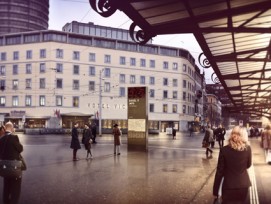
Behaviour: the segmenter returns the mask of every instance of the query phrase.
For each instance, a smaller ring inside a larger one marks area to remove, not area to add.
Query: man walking
[[[97,143],[96,140],[96,132],[97,134],[96,128],[96,124],[94,121],[91,127],[92,135],[93,139],[93,143]]]
[[[224,141],[225,137],[224,139],[225,132],[225,128],[224,130],[220,124],[216,131],[216,135],[217,139],[220,149],[224,146]]]

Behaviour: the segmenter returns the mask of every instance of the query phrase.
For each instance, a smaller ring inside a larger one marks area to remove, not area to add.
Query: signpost
[[[147,87],[128,87],[128,132],[127,136],[128,142],[128,150],[140,150],[147,151],[148,139],[148,94]]]

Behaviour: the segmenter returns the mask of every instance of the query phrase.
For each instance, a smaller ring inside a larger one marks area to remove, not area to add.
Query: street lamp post
[[[100,69],[99,82],[99,136],[102,136],[102,73],[104,70],[103,68],[101,71]]]

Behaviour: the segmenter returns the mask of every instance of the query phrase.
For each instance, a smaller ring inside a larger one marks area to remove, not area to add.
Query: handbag
[[[22,161],[14,160],[0,160],[0,176],[6,178],[20,178],[22,175]]]
[[[205,141],[202,142],[202,147],[205,148],[209,147],[209,142]]]
[[[0,160],[0,176],[6,178],[20,178],[22,175],[22,161],[16,160]],[[2,156],[5,149],[8,138],[7,138],[5,142],[5,144],[1,154]],[[26,164],[25,167],[26,169]]]

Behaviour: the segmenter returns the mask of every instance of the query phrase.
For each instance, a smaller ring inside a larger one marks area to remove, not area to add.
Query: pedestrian
[[[250,131],[250,137],[254,137],[255,131],[254,126],[251,126]]]
[[[173,139],[176,139],[176,130],[174,126],[172,129],[172,133]]]
[[[20,160],[20,154],[23,150],[23,146],[20,142],[18,136],[14,134],[14,127],[12,123],[8,121],[5,125],[5,133],[0,139],[0,159],[3,160]],[[4,177],[3,194],[3,203],[6,204],[15,204],[19,203],[19,201],[21,190],[22,177],[14,178]]]
[[[210,145],[212,149],[214,148],[216,139],[217,137],[217,131],[216,133],[217,129],[216,127],[211,127],[211,129],[213,132],[212,139],[209,140],[211,140]]]
[[[209,152],[210,152],[210,156],[212,156],[213,151],[210,149],[210,145],[213,140],[214,140],[213,137],[213,130],[212,130],[210,125],[207,125],[207,128],[206,128],[204,137],[202,143],[202,147],[206,148],[206,155],[207,159],[209,156]]]
[[[92,125],[91,124],[91,128],[93,139],[93,143],[97,143],[96,140],[96,135],[97,131],[96,128],[96,124],[94,121]]]
[[[222,127],[222,134],[225,141],[226,129],[224,125],[223,124]],[[223,145],[224,147],[224,142]]]
[[[216,129],[215,134],[216,132],[216,139],[218,142],[220,150],[224,145],[224,141],[225,139],[224,137],[225,133],[225,129],[222,128],[222,125],[218,125],[220,126]]]
[[[259,129],[256,125],[255,129],[255,133],[254,133],[256,137],[257,139],[260,133]]]
[[[118,127],[118,124],[116,124],[112,127],[114,127],[112,133],[114,137],[114,154],[120,155],[120,135],[121,135],[120,131]]]
[[[220,150],[216,172],[215,177],[213,188],[213,194],[217,200],[219,187],[223,178],[224,178],[222,185],[222,204],[235,203],[245,203],[246,197],[247,199],[248,189],[251,185],[251,184],[247,170],[251,165],[252,160],[251,149],[248,143],[248,135],[245,127],[235,126],[232,131],[229,137],[228,141],[228,145],[224,146]]]
[[[193,129],[192,124],[189,128],[190,136],[191,137],[193,133]]]
[[[91,129],[89,127],[86,123],[83,131],[82,143],[84,144],[85,148],[86,152],[87,150],[87,154],[86,158],[87,160],[92,158],[91,147],[91,143],[93,142],[92,138],[93,138]]]
[[[262,132],[261,137],[261,145],[263,148],[265,152],[265,156],[266,162],[267,163],[271,162],[270,157],[271,157],[270,153],[271,155],[270,149],[271,151],[271,129],[270,125],[267,125],[264,131]]]
[[[80,159],[77,156],[77,150],[80,149],[81,149],[80,143],[79,140],[78,128],[79,124],[76,122],[73,127],[72,130],[72,136],[70,148],[73,149],[73,161],[77,161]]]

